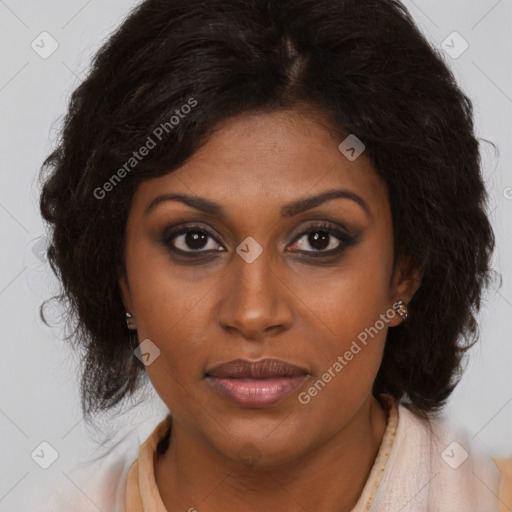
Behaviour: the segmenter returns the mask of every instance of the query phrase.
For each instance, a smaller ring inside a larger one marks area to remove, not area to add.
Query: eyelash
[[[331,237],[338,239],[339,243],[338,247],[327,251],[323,250],[291,251],[309,255],[315,255],[312,257],[321,257],[334,256],[340,254],[347,248],[357,243],[359,237],[340,230],[333,227],[329,222],[321,222],[311,226],[305,231],[296,236],[290,245],[293,245],[305,236],[314,233],[322,232]],[[180,235],[191,233],[202,233],[215,240],[217,238],[207,229],[197,225],[183,227],[175,231],[169,233],[165,233],[162,239],[162,243],[167,247],[170,252],[179,254],[188,257],[197,258],[196,254],[213,254],[217,252],[224,252],[226,251],[216,249],[204,250],[200,249],[185,251],[177,248],[172,245],[172,241]],[[221,245],[218,241],[217,244]]]

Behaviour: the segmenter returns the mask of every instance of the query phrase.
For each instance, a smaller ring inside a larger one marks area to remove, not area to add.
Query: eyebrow
[[[371,214],[367,204],[362,197],[351,191],[344,189],[331,189],[314,196],[309,196],[292,202],[285,205],[281,208],[281,217],[292,217],[300,213],[316,207],[327,201],[338,198],[351,200],[359,205],[370,218]],[[178,201],[198,210],[224,219],[229,217],[221,205],[206,198],[175,193],[170,193],[156,197],[148,206],[145,211],[146,215],[158,205],[167,201]]]

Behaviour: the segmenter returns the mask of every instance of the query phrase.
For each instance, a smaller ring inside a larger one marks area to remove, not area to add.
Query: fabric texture
[[[127,477],[126,496],[126,512],[167,512],[162,500],[156,483],[154,469],[154,460],[156,456],[156,449],[159,441],[166,433],[169,427],[167,418],[158,424],[151,436],[146,440],[140,448],[138,459],[134,462],[130,469]]]

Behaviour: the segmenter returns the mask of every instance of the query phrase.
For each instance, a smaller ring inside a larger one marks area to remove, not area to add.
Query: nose
[[[284,276],[278,274],[277,265],[271,265],[269,254],[264,250],[260,256],[253,262],[249,263],[236,254],[232,267],[225,277],[221,285],[222,298],[219,305],[218,314],[218,321],[222,328],[231,333],[236,332],[248,339],[258,341],[286,330],[292,325],[293,317],[291,305],[293,296],[293,292],[286,286]]]

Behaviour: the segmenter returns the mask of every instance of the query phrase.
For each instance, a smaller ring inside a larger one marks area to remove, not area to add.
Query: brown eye
[[[215,240],[211,234],[204,230],[192,227],[189,227],[176,231],[165,236],[165,244],[173,250],[191,253],[196,252],[219,251],[224,249]]]
[[[290,249],[295,250],[299,252],[323,255],[328,255],[337,253],[343,251],[347,246],[354,245],[357,241],[357,237],[350,234],[334,228],[329,224],[324,223],[317,226],[313,226],[296,238]]]
[[[315,251],[336,250],[342,242],[336,239],[333,234],[322,230],[315,230],[303,235],[295,242],[294,246],[300,250],[308,250],[307,247],[311,247]]]

